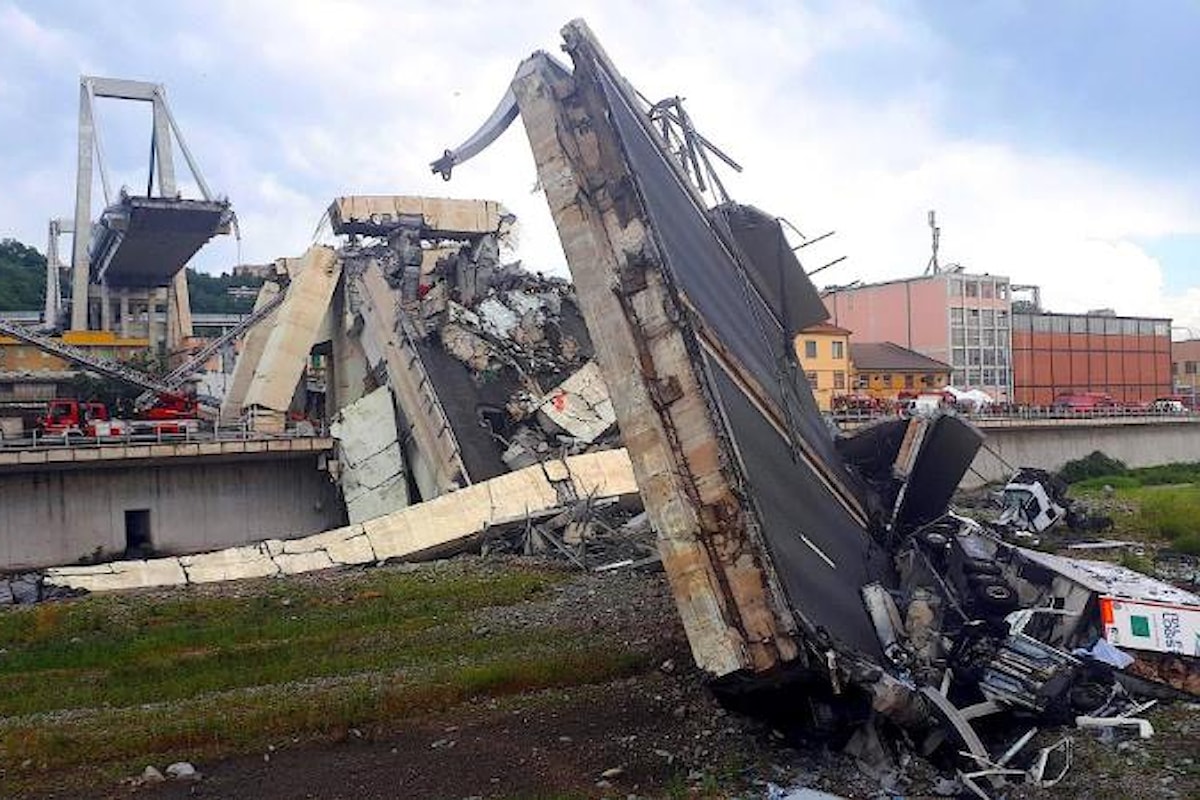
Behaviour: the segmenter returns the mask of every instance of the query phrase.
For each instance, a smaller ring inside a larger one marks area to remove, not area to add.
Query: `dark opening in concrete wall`
[[[151,530],[151,513],[149,509],[133,509],[124,511],[126,555],[133,557],[142,557],[150,554],[153,549]]]

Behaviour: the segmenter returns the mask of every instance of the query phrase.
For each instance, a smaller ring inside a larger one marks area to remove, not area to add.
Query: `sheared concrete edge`
[[[298,574],[337,567],[366,565],[389,559],[414,561],[461,552],[475,542],[488,528],[542,515],[562,504],[564,497],[622,498],[638,494],[631,463],[624,448],[583,454],[532,466],[485,481],[375,519],[295,539],[269,539],[253,544],[193,555],[133,561],[118,561],[94,565],[57,567],[46,570],[44,582],[56,588],[102,592]]]

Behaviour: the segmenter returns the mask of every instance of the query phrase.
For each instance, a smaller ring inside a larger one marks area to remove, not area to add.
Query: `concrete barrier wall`
[[[1130,420],[1064,420],[985,427],[985,448],[980,451],[961,485],[964,489],[976,487],[984,483],[1004,480],[1011,476],[1011,467],[1030,466],[1056,470],[1068,461],[1083,457],[1097,450],[1123,461],[1133,468],[1177,462],[1200,461],[1200,421],[1134,419]]]
[[[319,470],[317,455],[214,463],[192,461],[184,465],[159,464],[113,468],[70,469],[0,474],[0,569],[20,569],[71,563],[83,558],[120,556],[126,545],[126,511],[149,510],[150,538],[156,552],[193,553],[273,538],[302,536],[344,524],[345,516],[339,493],[326,472]]]

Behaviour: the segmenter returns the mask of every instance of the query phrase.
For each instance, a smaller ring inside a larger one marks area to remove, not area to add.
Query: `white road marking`
[[[805,535],[802,532],[798,534],[802,541],[810,548],[832,569],[836,570],[837,568],[835,563],[816,545]]]

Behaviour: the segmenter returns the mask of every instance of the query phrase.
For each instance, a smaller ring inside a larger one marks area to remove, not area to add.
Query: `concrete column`
[[[166,293],[165,289],[153,289],[148,292],[148,336],[150,349],[156,353],[165,347],[166,332],[164,322],[165,315]]]
[[[106,283],[101,283],[100,290],[100,329],[104,331],[112,331],[112,310],[110,294]]]
[[[120,337],[125,338],[130,338],[130,307],[128,293],[122,290],[119,300],[119,319]]]

